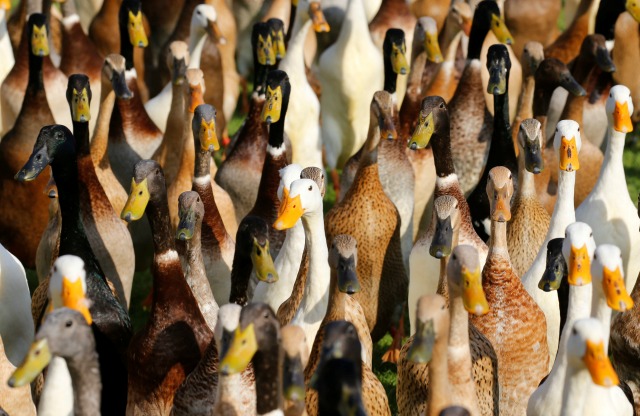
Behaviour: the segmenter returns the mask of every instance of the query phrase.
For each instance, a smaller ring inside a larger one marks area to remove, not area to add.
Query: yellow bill
[[[150,194],[148,188],[148,182],[146,178],[138,184],[136,184],[135,179],[132,179],[131,187],[128,199],[121,214],[121,218],[129,222],[140,219],[144,214],[145,210],[150,198]]]
[[[220,149],[220,145],[218,140],[216,131],[215,127],[215,119],[213,119],[209,122],[203,119],[201,123],[199,134],[199,138],[202,151],[216,151]]]
[[[276,61],[271,35],[267,35],[266,40],[262,35],[258,35],[257,50],[257,56],[258,62],[262,65],[274,65]]]
[[[26,385],[34,380],[50,362],[52,358],[47,339],[45,338],[33,342],[24,360],[20,365],[13,373],[8,381],[9,386],[17,388]]]
[[[11,10],[11,1],[9,0],[0,0],[0,9],[3,9],[8,11]]]
[[[282,230],[292,228],[304,213],[304,209],[302,207],[300,194],[292,198],[288,193],[283,198],[281,203],[279,215],[273,226],[277,230]]]
[[[278,277],[270,252],[269,240],[267,240],[263,247],[254,236],[253,246],[250,257],[256,273],[256,277],[261,281],[268,283],[273,283],[277,281]]]
[[[592,279],[590,271],[590,259],[586,243],[581,248],[577,248],[571,245],[568,279],[568,284],[575,286],[582,286],[591,283]]]
[[[266,101],[263,107],[261,117],[263,121],[269,124],[277,122],[280,120],[283,95],[281,86],[277,86],[274,90],[269,86],[267,86],[266,97]]]
[[[499,42],[507,44],[513,44],[513,38],[508,29],[506,25],[501,17],[494,14],[492,14],[491,29],[494,34]]]
[[[242,331],[239,326],[235,332],[232,342],[227,352],[221,361],[219,367],[222,374],[228,375],[240,373],[246,368],[258,349],[253,322]]]
[[[277,59],[281,59],[285,57],[286,53],[286,47],[284,38],[285,38],[283,30],[279,30],[272,32],[274,52]]]
[[[34,25],[31,37],[31,44],[32,54],[41,57],[49,55],[49,47],[47,35],[47,29],[46,25],[39,27]]]
[[[129,11],[128,32],[130,41],[132,45],[143,48],[148,46],[148,40],[144,29],[142,17],[142,12],[138,11],[135,15],[132,11]]]
[[[80,122],[89,122],[91,117],[90,113],[90,109],[88,95],[86,88],[84,88],[79,93],[74,87],[73,91],[72,102],[72,113],[73,121]]]
[[[623,103],[616,102],[614,111],[613,112],[613,118],[614,130],[623,133],[628,133],[633,131],[633,126],[627,102],[626,101]]]
[[[482,284],[482,280],[481,271],[479,267],[475,270],[469,270],[465,267],[462,267],[462,281],[463,285],[462,292],[463,303],[466,310],[470,313],[480,316],[487,314],[489,311],[489,306],[485,296]]]
[[[636,21],[640,23],[640,2],[637,0],[627,0],[625,6],[627,11]]]
[[[404,44],[399,47],[394,44],[392,44],[391,58],[392,68],[395,73],[403,75],[409,73],[409,67],[406,56],[406,47]]]
[[[309,14],[311,18],[314,31],[319,33],[322,32],[330,32],[330,26],[326,20],[321,8],[320,2],[316,1],[312,1],[309,5]]]
[[[425,116],[421,114],[417,125],[414,131],[410,141],[410,146],[415,145],[417,149],[422,149],[427,147],[434,132],[435,128],[433,113],[432,112]]]
[[[569,172],[573,171],[577,171],[580,167],[578,156],[578,151],[575,136],[568,140],[566,137],[562,137],[561,141],[560,152],[560,156],[559,167],[563,170]]]
[[[618,266],[614,271],[604,266],[603,273],[603,288],[607,301],[608,306],[614,310],[622,312],[626,311],[632,308],[634,304],[626,289],[624,280],[620,269]]]
[[[593,382],[599,386],[608,387],[618,386],[619,382],[619,379],[609,359],[604,350],[604,341],[594,342],[587,340],[586,343],[586,351],[583,360],[591,376]]]
[[[424,47],[426,51],[427,57],[428,60],[435,63],[440,63],[444,61],[444,59],[438,42],[437,33],[425,33],[425,41]]]

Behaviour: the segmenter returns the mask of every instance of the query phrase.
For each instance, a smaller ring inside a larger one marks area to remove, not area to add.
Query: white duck
[[[562,120],[557,125],[554,140],[554,150],[559,153],[559,166],[558,195],[546,237],[531,267],[522,277],[523,284],[528,292],[544,312],[547,322],[547,339],[550,357],[550,363],[553,363],[558,349],[558,339],[560,320],[558,298],[556,293],[542,291],[538,285],[545,269],[547,245],[549,240],[563,236],[567,226],[575,221],[574,198],[574,192],[576,171],[579,167],[578,155],[581,147],[581,140],[578,122],[571,120]]]
[[[322,155],[322,143],[320,139],[320,103],[317,96],[308,82],[305,64],[305,42],[311,26],[317,32],[324,31],[328,28],[321,10],[319,1],[299,0],[293,25],[287,53],[280,63],[279,68],[287,73],[292,87],[291,89],[290,102],[301,104],[288,107],[285,123],[285,133],[290,139],[292,152],[291,157],[292,162],[305,166],[323,166]]]
[[[0,60],[0,86],[3,81],[14,65],[15,61],[12,47],[7,28],[7,23],[10,12],[11,2],[7,0],[2,0],[0,3],[0,56],[2,56],[2,60]],[[0,120],[0,137],[4,135],[5,131],[1,117]],[[0,115],[1,113],[1,106],[0,108]]]
[[[582,416],[586,414],[611,415],[612,410],[608,403],[604,402],[597,403],[590,407],[588,400],[590,393],[590,387],[596,385],[609,391],[620,382],[605,351],[604,345],[606,337],[602,324],[595,318],[586,318],[576,321],[572,328],[567,350],[568,359],[565,382],[563,386],[562,410],[560,414],[564,416]]]
[[[5,382],[20,363],[29,350],[29,344],[33,337],[35,329],[31,313],[31,298],[24,269],[20,261],[0,244],[0,382],[0,397],[2,397],[2,407],[10,414],[36,415],[35,407],[31,399],[31,391],[29,386],[22,387],[17,389],[9,388]]]
[[[640,269],[640,258],[637,254],[640,250],[640,235],[637,231],[640,227],[640,219],[637,214],[637,209],[628,192],[623,164],[623,153],[626,133],[633,131],[633,125],[630,116],[634,110],[630,91],[626,86],[618,85],[612,87],[606,102],[606,110],[608,121],[608,139],[604,159],[598,180],[591,192],[576,210],[576,219],[592,225],[595,240],[598,244],[609,243],[617,246],[621,249],[626,281],[626,289],[630,292],[634,286]]]
[[[592,295],[591,276],[589,266],[595,250],[595,243],[592,237],[592,230],[587,224],[574,222],[567,227],[565,237],[562,246],[562,252],[568,267],[569,299],[566,322],[564,326],[557,351],[557,355],[550,373],[546,379],[534,392],[528,401],[527,416],[559,416],[561,411],[563,389],[567,367],[567,345],[571,330],[576,320],[589,317],[591,311]],[[556,308],[558,308],[556,296]]]
[[[308,179],[298,179],[291,184],[289,195],[285,197],[281,205],[280,214],[273,226],[277,229],[281,230],[293,227],[301,217],[304,228],[309,260],[309,270],[302,300],[291,323],[300,326],[305,332],[309,350],[312,350],[313,344],[320,325],[326,314],[329,298],[330,268],[328,262],[328,249],[325,235],[322,198],[320,190],[315,181]]]
[[[195,7],[193,12],[191,22],[189,40],[189,52],[190,58],[188,68],[200,68],[201,57],[210,26],[217,21],[217,13],[214,7],[207,4],[202,4]],[[172,83],[169,81],[161,91],[144,105],[149,116],[159,129],[163,132],[165,132],[172,99]]]
[[[326,164],[332,169],[342,166],[363,144],[367,136],[369,125],[369,106],[371,98],[375,92],[382,89],[384,75],[382,55],[373,42],[368,27],[363,0],[350,0],[338,39],[319,57],[318,74],[322,88],[321,105],[323,110],[321,132],[322,140],[325,145],[325,154]]]

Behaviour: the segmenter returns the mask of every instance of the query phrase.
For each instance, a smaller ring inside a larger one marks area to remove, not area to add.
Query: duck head
[[[172,81],[173,85],[182,85],[184,82],[188,65],[190,60],[188,45],[182,41],[173,41],[168,48],[170,52],[167,58],[167,65],[169,68],[172,75]]]
[[[532,118],[523,120],[520,125],[517,138],[520,152],[524,157],[525,169],[529,172],[536,174],[538,174],[543,170],[544,164],[542,154],[542,138],[541,125],[538,120]]]
[[[579,153],[582,145],[580,133],[580,126],[575,120],[562,120],[558,122],[555,132],[553,145],[555,150],[558,154],[559,162],[559,168],[564,171],[569,172],[576,171],[580,168],[579,157]]]
[[[45,15],[38,13],[34,13],[29,16],[27,24],[28,36],[30,40],[31,50],[31,55],[42,57],[50,55],[49,54],[48,27]]]
[[[50,272],[49,293],[49,311],[63,307],[73,309],[82,314],[88,324],[92,324],[92,318],[89,309],[91,302],[86,295],[87,286],[86,283],[86,273],[84,261],[81,258],[74,255],[64,255],[57,258]]]
[[[141,8],[141,4],[140,0],[124,0],[120,9],[119,16],[120,25],[121,29],[126,28],[130,42],[133,47],[137,47],[144,48],[148,46],[148,40],[143,23],[143,14]]]
[[[274,283],[279,279],[270,253],[269,240],[269,227],[265,220],[260,217],[252,216],[247,216],[241,222],[236,234],[236,255],[242,255],[250,257],[257,278],[261,281],[269,283]]]
[[[575,222],[566,228],[562,249],[562,253],[567,264],[568,268],[568,284],[575,286],[582,286],[592,283],[591,267],[591,263],[596,246],[593,237],[592,229],[588,224],[581,222]]]
[[[276,61],[278,62],[285,57],[286,53],[285,35],[284,24],[282,20],[277,18],[271,18],[266,21],[270,28],[272,40]]]
[[[206,4],[199,4],[193,11],[191,22],[191,32],[203,36],[205,33],[209,35],[212,41],[219,44],[226,44],[226,39],[219,27],[217,21],[218,17],[216,9],[212,5]]]
[[[472,38],[477,37],[482,42],[486,36],[486,34],[490,29],[494,34],[500,43],[513,44],[513,38],[508,29],[501,15],[498,5],[494,0],[482,0],[476,7],[471,28],[469,37]]]
[[[300,179],[293,182],[290,189],[289,195],[284,198],[280,206],[279,215],[273,226],[276,230],[282,230],[292,228],[298,220],[306,214],[313,213],[323,213],[322,199],[318,185],[315,181],[308,179]]]
[[[441,259],[450,255],[453,248],[454,240],[454,235],[460,224],[460,216],[457,199],[450,195],[441,195],[434,202],[431,227],[433,228],[433,236],[429,251],[430,255],[438,259]]]
[[[220,372],[224,375],[236,374],[242,372],[248,365],[258,351],[267,349],[275,343],[280,343],[280,325],[274,313],[269,306],[263,303],[250,303],[243,308],[240,314],[240,319],[239,324],[235,331],[231,344],[225,354],[221,359],[219,366]]]
[[[449,13],[446,20],[445,25],[451,22],[468,37],[470,35],[473,18],[474,13],[470,5],[466,2],[454,2],[451,6]]]
[[[428,61],[436,63],[442,63],[444,60],[438,41],[438,30],[436,22],[432,17],[425,16],[418,19],[414,33],[414,47],[424,49]],[[402,43],[404,44],[404,32],[400,31],[403,39]],[[385,55],[391,56],[386,51]],[[398,29],[389,29],[392,30],[400,30]],[[388,30],[387,35],[388,37],[389,32]],[[389,53],[393,51],[390,49]]]
[[[589,371],[592,381],[597,385],[604,387],[611,387],[619,385],[619,379],[604,349],[604,332],[601,323],[595,318],[584,318],[576,321],[572,328],[568,342],[567,353],[569,364],[575,368],[585,368]]]
[[[90,103],[92,96],[89,78],[83,74],[74,74],[69,77],[66,93],[66,98],[71,110],[72,120],[75,122],[81,122],[85,123],[89,121],[91,117],[90,112]]]
[[[610,89],[610,93],[605,105],[607,115],[609,124],[615,132],[626,133],[633,131],[633,126],[631,118],[631,114],[633,114],[634,109],[630,89],[623,85],[616,85]]]
[[[254,55],[260,65],[267,66],[275,65],[276,62],[275,49],[273,45],[273,39],[270,26],[265,22],[259,22],[254,24],[252,32],[251,41]]]
[[[416,319],[417,325],[413,342],[407,353],[407,359],[412,362],[417,363],[427,363],[431,361],[434,347],[436,341],[444,337],[448,338],[449,314],[445,299],[440,295],[423,295],[418,301],[416,311]]]
[[[75,310],[64,307],[55,310],[48,314],[36,334],[33,342],[24,360],[14,372],[8,381],[10,387],[21,387],[33,381],[36,377],[50,362],[53,356],[59,356],[67,360],[77,358],[95,351],[95,341],[92,330],[82,314]]]
[[[543,45],[538,42],[534,41],[530,41],[525,44],[520,61],[522,66],[523,74],[523,78],[534,75],[537,69],[540,64],[544,59],[544,49]]]
[[[460,293],[462,297],[465,309],[470,313],[480,316],[487,314],[489,311],[489,306],[485,296],[482,284],[482,270],[480,266],[477,250],[473,246],[467,245],[460,245],[454,248],[447,266],[447,274],[450,293]]]
[[[126,68],[125,58],[121,55],[117,54],[111,54],[106,57],[102,70],[102,83],[110,86],[118,99],[127,100],[133,98],[133,94],[127,85],[125,76]]]
[[[339,291],[352,295],[360,291],[360,286],[357,275],[357,242],[355,238],[349,235],[338,235],[334,237],[330,247],[328,261],[331,268],[336,274]]]
[[[277,193],[278,198],[281,202],[290,195],[290,187],[292,183],[296,180],[300,179],[300,175],[302,171],[302,166],[295,164],[291,164],[286,166],[279,171],[280,181]]]
[[[422,99],[421,108],[418,121],[408,145],[413,150],[422,149],[426,147],[434,134],[449,134],[449,116],[447,106],[443,98],[438,96],[429,96]]]
[[[321,197],[324,198],[326,189],[326,183],[325,179],[324,172],[321,168],[312,166],[310,167],[304,168],[300,174],[300,179],[309,179],[315,181],[320,191]]]
[[[283,389],[285,400],[295,406],[304,408],[305,392],[306,384],[305,386],[304,370],[308,362],[310,354],[305,333],[300,326],[290,324],[281,328],[282,345],[284,350]],[[290,404],[286,403],[285,408]]]
[[[507,168],[502,166],[498,166],[491,169],[489,173],[489,179],[487,183],[487,194],[489,198],[491,209],[491,221],[504,222],[510,221],[511,217],[510,206],[512,196],[514,191],[511,171]]]
[[[617,246],[609,244],[601,244],[595,250],[591,267],[591,273],[594,284],[594,290],[602,291],[607,301],[608,306],[612,309],[621,312],[625,312],[633,307],[633,301],[627,292],[623,272],[624,269],[620,250]]]
[[[218,351],[219,358],[225,356],[233,340],[234,333],[238,327],[242,307],[235,303],[229,303],[220,306],[216,323],[214,330],[214,337]]]
[[[547,245],[547,250],[545,270],[541,279],[538,285],[539,289],[548,292],[559,289],[563,281],[564,280],[568,279],[568,267],[562,252],[564,238],[556,238],[550,240]]]
[[[196,149],[201,152],[212,152],[220,149],[220,145],[217,137],[216,128],[216,121],[217,111],[212,105],[206,104],[200,104],[195,108],[192,123],[192,130]]]
[[[582,86],[576,81],[565,64],[556,58],[545,58],[538,66],[535,72],[535,76],[536,88],[541,87],[552,90],[559,86],[564,88],[575,96],[585,96],[586,92]]]
[[[267,75],[266,86],[266,101],[263,107],[261,116],[262,120],[268,124],[277,123],[286,113],[288,106],[291,89],[289,78],[286,72],[279,70],[273,70]]]
[[[176,239],[183,241],[189,240],[193,237],[196,230],[200,229],[204,212],[204,205],[198,193],[193,191],[187,191],[180,194],[178,201],[179,223],[177,228]]]
[[[585,37],[581,46],[580,55],[588,57],[602,72],[615,72],[616,68],[611,57],[606,45],[606,40],[604,36],[600,34],[592,34]]]
[[[392,70],[395,74],[404,75],[409,72],[409,67],[406,55],[406,48],[404,32],[401,29],[391,28],[386,32],[383,44],[383,53],[385,57],[384,61],[385,65],[385,71],[387,70],[386,66],[390,66]]]
[[[15,175],[15,179],[21,182],[25,182],[35,180],[42,171],[49,165],[70,163],[76,156],[75,138],[69,129],[61,125],[49,125],[41,129],[37,138],[31,155],[21,170]]]
[[[141,160],[134,165],[133,176],[128,199],[121,214],[121,218],[128,222],[139,220],[144,214],[148,204],[151,199],[158,199],[157,203],[160,203],[159,199],[166,194],[166,184],[164,174],[162,168],[156,161],[150,160]]]
[[[489,79],[487,88],[487,92],[494,95],[504,95],[507,91],[507,86],[509,78],[509,72],[511,68],[511,62],[507,48],[501,44],[490,45],[487,54],[487,61],[486,66],[489,73]]]
[[[204,100],[203,96],[205,91],[204,78],[203,71],[197,68],[189,68],[186,72],[187,88],[188,98],[187,103],[189,112],[193,113],[196,107],[202,104],[204,104]]]
[[[326,32],[330,32],[330,27],[326,19],[322,10],[320,1],[299,0],[297,7],[299,8],[308,5],[308,14],[312,21],[312,26],[315,32],[319,33]]]

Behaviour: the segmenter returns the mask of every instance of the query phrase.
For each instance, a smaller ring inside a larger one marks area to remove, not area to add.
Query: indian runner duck
[[[150,318],[141,331],[137,333],[131,341],[127,362],[129,371],[127,409],[128,414],[169,414],[175,393],[180,384],[198,363],[212,337],[212,333],[201,313],[197,302],[184,277],[178,254],[175,249],[168,208],[165,183],[161,167],[155,161],[143,160],[134,165],[130,195],[121,217],[129,222],[140,219],[146,211],[153,234],[154,256],[152,271],[154,283]]]
[[[457,199],[461,217],[460,234],[460,244],[468,244],[473,246],[478,250],[481,266],[484,266],[488,250],[485,244],[474,231],[467,203],[459,183],[452,156],[450,136],[450,120],[447,105],[442,97],[425,97],[422,102],[418,122],[409,143],[410,149],[422,149],[431,143],[437,176],[434,197],[438,197],[442,195],[451,195]],[[440,262],[427,254],[432,238],[427,229],[418,238],[411,253],[410,261],[409,302],[417,302],[418,298],[424,294],[435,293],[437,286],[437,278],[440,268]]]
[[[640,220],[637,214],[637,210],[627,191],[625,174],[622,162],[622,157],[626,134],[633,130],[633,125],[631,119],[634,109],[630,91],[625,85],[617,85],[611,88],[606,104],[608,123],[608,138],[604,161],[602,165],[598,179],[592,191],[576,210],[576,219],[591,224],[596,242],[600,244],[609,243],[617,245],[622,251],[627,290],[631,291],[635,285],[640,268],[640,261],[633,253],[640,251],[640,236],[637,231],[640,227]]]
[[[492,31],[500,42],[510,44],[513,40],[502,19],[496,1],[486,0],[479,3],[475,12],[469,38],[469,45],[465,67],[456,91],[449,104],[449,111],[451,118],[451,137],[453,161],[457,172],[462,190],[466,195],[477,183],[487,157],[488,147],[492,131],[492,123],[490,114],[486,106],[485,101],[480,58],[482,45],[488,33]]]
[[[533,117],[533,101],[535,89],[535,74],[540,64],[544,59],[543,45],[538,42],[532,41],[525,44],[520,58],[522,66],[523,84],[519,98],[517,112],[512,124],[512,130],[514,145],[516,149],[516,154],[519,155],[518,144],[519,125],[525,119]]]
[[[62,217],[61,233],[59,255],[73,254],[84,260],[86,271],[86,292],[92,303],[90,309],[93,318],[92,328],[94,332],[100,363],[100,370],[103,387],[102,394],[102,414],[125,412],[127,394],[126,389],[127,370],[124,365],[123,360],[131,335],[131,324],[122,299],[119,299],[113,285],[105,276],[89,243],[81,218],[80,198],[78,186],[77,147],[72,133],[65,126],[54,125],[43,127],[38,136],[32,153],[25,165],[15,177],[19,182],[34,180],[50,163],[58,187],[60,208]],[[46,310],[46,296],[50,282],[46,281],[35,290],[32,302],[32,313],[36,322],[40,322]],[[68,292],[75,297],[82,286],[76,284],[76,288]]]
[[[540,248],[543,247],[550,221],[550,215],[540,203],[535,190],[534,175],[538,174],[544,168],[541,149],[544,147],[540,122],[532,118],[526,118],[519,124],[518,141],[519,154],[518,159],[518,187],[514,197],[511,210],[512,216],[507,225],[507,244],[513,269],[518,276],[523,276],[532,265]],[[523,56],[527,55],[526,48]]]
[[[373,96],[370,106],[369,132],[354,182],[342,201],[335,205],[327,214],[325,219],[327,238],[331,239],[338,234],[350,234],[359,242],[361,254],[357,272],[361,278],[362,291],[354,296],[362,305],[372,334],[372,339],[376,341],[382,337],[389,328],[393,311],[401,306],[406,298],[407,283],[400,238],[400,217],[397,209],[385,193],[379,178],[378,165],[378,149],[381,138],[395,135],[395,127],[393,123],[393,102],[391,94],[385,91],[378,91]],[[373,228],[363,224],[376,224]]]
[[[309,352],[304,331],[299,327],[295,325],[288,325],[281,328],[282,345],[284,350],[283,379],[284,409],[284,414],[288,416],[301,416],[306,415],[305,403],[304,402],[305,396],[304,391],[305,387],[304,382],[304,371],[309,359]]]
[[[560,161],[559,166],[558,196],[543,245],[539,249],[538,253],[531,266],[521,278],[523,285],[545,314],[547,326],[547,335],[548,349],[552,363],[558,349],[559,325],[560,319],[556,294],[540,290],[539,283],[545,268],[547,242],[552,239],[563,236],[565,228],[575,221],[574,198],[574,190],[576,178],[576,171],[580,168],[579,155],[581,144],[579,126],[577,122],[570,120],[563,120],[558,123],[553,144]]]

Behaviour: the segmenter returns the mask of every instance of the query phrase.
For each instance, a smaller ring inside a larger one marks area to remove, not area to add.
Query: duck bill
[[[124,72],[114,72],[111,81],[112,87],[116,96],[120,99],[127,100],[133,98],[133,93],[129,88],[127,84],[126,79]]]
[[[413,150],[422,149],[427,147],[434,132],[435,128],[433,113],[432,112],[425,116],[421,115],[420,116],[416,127],[409,142],[409,147]]]
[[[566,265],[562,256],[558,256],[553,259],[547,258],[547,263],[541,279],[538,285],[539,289],[548,292],[557,290],[560,288],[564,274],[566,269]]]
[[[562,170],[569,172],[573,171],[577,171],[580,167],[580,163],[579,163],[577,146],[575,136],[568,140],[564,135],[561,139],[560,157],[559,166]]]
[[[23,167],[14,177],[18,182],[28,182],[36,179],[39,175],[49,164],[52,160],[49,158],[46,144],[38,149],[35,149]]]
[[[525,140],[524,147],[525,166],[526,170],[530,172],[535,174],[539,174],[543,170],[544,166],[540,144],[538,140]]]
[[[121,214],[121,218],[128,222],[139,220],[143,216],[148,203],[150,199],[150,194],[148,188],[148,182],[146,178],[138,184],[137,184],[133,178],[132,181],[129,196]]]
[[[267,35],[267,38],[265,39],[259,34],[257,45],[257,58],[260,65],[267,66],[275,65],[275,53],[273,48],[272,43],[271,35]]]
[[[380,118],[380,133],[381,139],[394,140],[398,137],[392,114],[386,113]]]
[[[636,0],[627,0],[625,6],[626,10],[636,21],[640,23],[640,3]]]
[[[305,212],[302,207],[300,195],[293,197],[286,193],[281,204],[279,215],[273,226],[277,230],[282,230],[292,228]]]
[[[47,339],[45,338],[33,342],[24,360],[11,376],[8,381],[9,386],[16,388],[24,386],[33,381],[51,361],[52,355],[49,348]]]
[[[500,62],[492,62],[489,68],[489,79],[487,89],[487,93],[495,95],[502,95],[506,93],[507,81],[506,73],[503,60]]]
[[[86,88],[84,88],[79,93],[74,87],[72,94],[72,117],[73,121],[78,122],[88,122],[91,118],[89,105],[89,101],[88,94]]]
[[[148,46],[148,40],[144,28],[142,18],[142,12],[140,11],[134,14],[132,11],[129,11],[128,17],[129,23],[127,27],[130,41],[133,46],[136,47],[144,48]]]
[[[208,34],[211,38],[214,43],[221,44],[223,45],[227,43],[227,41],[222,32],[218,24],[214,21],[210,21],[207,27],[207,32]]]
[[[186,210],[181,210],[179,217],[179,223],[177,229],[176,235],[176,239],[182,241],[190,240],[194,234],[196,222],[196,215],[193,209],[190,208]]]
[[[624,279],[621,271],[618,266],[614,271],[604,266],[603,271],[603,288],[607,301],[608,306],[612,309],[620,312],[624,312],[632,308],[634,304],[626,289]]]
[[[11,1],[9,0],[0,0],[0,9],[5,9],[3,10],[10,11],[11,9]]]
[[[278,86],[274,89],[267,85],[266,97],[266,101],[263,107],[261,116],[262,120],[268,124],[274,123],[279,121],[281,116],[282,99],[283,97],[282,91],[282,87]]]
[[[489,312],[489,306],[483,290],[481,269],[479,267],[474,270],[470,270],[463,266],[461,273],[463,282],[462,297],[464,306],[467,311],[476,315],[477,316],[483,316]]]
[[[274,283],[279,279],[270,253],[269,242],[267,238],[264,239],[264,243],[260,243],[257,238],[254,237],[253,245],[250,256],[257,278],[261,281],[268,283]]]
[[[304,369],[299,355],[291,358],[288,354],[285,354],[284,362],[283,381],[283,391],[285,400],[292,402],[300,402],[304,403],[305,397],[305,386]]]
[[[596,52],[596,63],[599,68],[604,72],[609,72],[607,73],[615,72],[616,68],[613,62],[609,52],[606,47],[602,46],[598,46]]]
[[[279,30],[275,32],[272,32],[273,38],[273,46],[276,60],[280,60],[284,58],[286,54],[286,47],[284,39],[284,34],[283,30]]]
[[[561,78],[560,82],[560,86],[568,91],[575,96],[586,96],[586,90],[575,80],[571,74],[567,71]]]
[[[187,68],[187,64],[185,59],[178,59],[173,61],[173,65],[172,75],[173,73],[172,81],[174,85],[182,85],[185,80],[185,75]]]
[[[339,260],[337,273],[338,287],[341,292],[352,295],[360,291],[361,288],[357,276],[355,258],[353,255],[348,258],[340,258]]]
[[[428,320],[426,323],[418,322],[416,332],[412,343],[407,353],[407,359],[412,362],[416,363],[425,364],[431,360],[436,336],[434,326],[433,320]]]
[[[205,104],[203,96],[203,90],[200,84],[194,85],[189,85],[189,112],[194,113],[196,108],[200,105]]]
[[[314,31],[318,33],[330,31],[330,27],[326,20],[323,12],[321,8],[320,2],[312,1],[309,5],[309,14],[311,18]]]
[[[84,317],[88,325],[92,325],[92,317],[89,309],[90,301],[85,297],[86,290],[81,279],[76,279],[73,281],[68,278],[63,276],[62,281],[62,300],[63,306],[80,312]]]
[[[583,286],[591,283],[592,279],[590,271],[590,259],[586,243],[582,247],[578,248],[571,246],[570,255],[568,279],[568,284],[575,286]]]
[[[41,57],[48,56],[50,52],[49,47],[47,32],[47,27],[48,26],[44,25],[40,27],[35,25],[34,24],[31,36],[31,48],[32,54]]]
[[[513,38],[506,25],[501,17],[494,14],[492,14],[491,30],[497,38],[499,42],[510,45],[513,44]]]
[[[495,201],[491,207],[491,220],[499,222],[506,222],[511,220],[510,203],[508,196],[506,187],[502,189],[495,189]]]
[[[397,74],[406,75],[409,71],[409,67],[406,56],[406,47],[402,44],[399,48],[396,44],[392,44],[391,58],[391,62],[393,71]]]
[[[236,330],[230,346],[220,363],[219,368],[223,375],[230,375],[240,373],[246,368],[258,349],[257,341],[253,323],[250,323],[243,331],[239,326]]]
[[[441,259],[451,254],[453,242],[453,229],[450,215],[443,219],[436,217],[436,225],[432,241],[429,250],[430,255],[438,259]]]
[[[627,102],[622,103],[616,102],[615,104],[615,108],[613,112],[613,128],[617,131],[623,133],[628,133],[633,131],[633,126]]]
[[[220,145],[218,140],[216,131],[215,126],[215,119],[213,119],[209,122],[203,119],[201,123],[199,134],[199,138],[202,151],[216,151],[220,149]]]
[[[604,387],[611,387],[619,385],[619,379],[609,359],[605,353],[603,341],[595,342],[588,340],[586,342],[586,351],[583,360],[591,376],[593,382],[597,385]]]
[[[428,62],[440,63],[444,61],[438,41],[437,33],[425,33],[424,47],[426,52]]]

